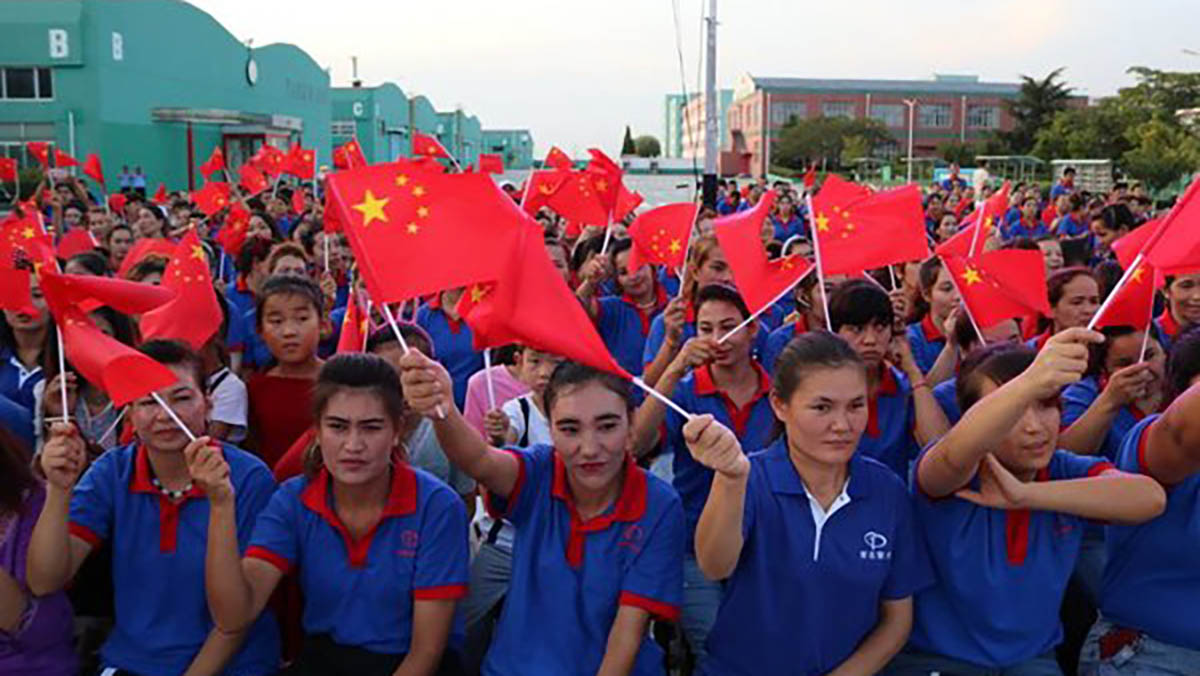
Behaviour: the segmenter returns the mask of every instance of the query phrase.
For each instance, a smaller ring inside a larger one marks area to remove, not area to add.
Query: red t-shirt
[[[279,376],[257,373],[251,376],[247,384],[249,405],[249,428],[257,441],[257,455],[272,467],[304,432],[312,428],[314,422],[311,414],[312,392],[315,381],[311,379]]]

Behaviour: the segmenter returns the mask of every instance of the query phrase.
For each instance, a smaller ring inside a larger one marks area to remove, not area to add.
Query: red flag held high
[[[552,194],[547,199],[547,205],[559,215],[571,221],[584,225],[607,226],[611,213],[604,204],[594,185],[591,174],[585,171],[569,171],[569,178]]]
[[[1103,312],[1097,317],[1094,323],[1096,329],[1113,326],[1128,326],[1140,331],[1146,331],[1152,320],[1157,279],[1162,278],[1148,262],[1142,261],[1131,274],[1127,282],[1116,291],[1116,297],[1103,308]]]
[[[26,145],[27,150],[44,169],[49,167],[49,154],[50,148],[48,143],[44,142],[27,142]]]
[[[1139,226],[1126,235],[1113,242],[1111,247],[1118,261],[1123,269],[1128,268],[1139,253],[1141,253],[1145,245],[1151,238],[1162,223],[1164,218],[1160,217],[1149,221]]]
[[[556,146],[553,146],[548,153],[544,161],[544,167],[551,168],[567,171],[573,169],[574,163],[568,155]]]
[[[291,198],[291,206],[294,214],[302,214],[306,209],[305,192],[298,188],[293,190]]]
[[[774,203],[776,194],[774,190],[767,191],[753,208],[717,219],[714,223],[714,232],[732,272],[738,290],[753,315],[775,302],[806,275],[812,267],[810,262],[802,256],[794,255],[772,261],[768,259],[766,250],[761,238],[762,226]]]
[[[250,163],[245,163],[239,169],[239,186],[246,190],[251,196],[256,195],[267,190],[270,186],[270,181],[264,173]]]
[[[415,131],[412,136],[412,154],[415,156],[422,156],[440,159],[449,159],[451,156],[438,140],[434,136]]]
[[[340,169],[353,169],[367,166],[367,162],[359,144],[356,139],[352,140],[335,149],[333,153],[333,160],[335,168]]]
[[[528,214],[535,215],[544,206],[549,206],[550,199],[571,180],[572,174],[568,171],[543,171],[533,171],[527,179],[528,183],[524,192],[522,207]]]
[[[0,222],[0,267],[26,267],[38,272],[44,267],[55,268],[57,264],[53,242],[43,227],[41,214],[36,209],[14,210]]]
[[[1176,271],[1190,270],[1200,267],[1200,199],[1196,198],[1200,190],[1200,178],[1196,178],[1165,217],[1144,247],[1144,256],[1148,261],[1165,274],[1171,274]]]
[[[1040,251],[1018,250],[999,250],[984,253],[969,259],[947,254],[941,258],[954,277],[957,288],[972,317],[980,328],[987,328],[1005,320],[1026,316],[1033,313],[1050,314],[1046,285],[1044,261]]]
[[[67,153],[59,149],[55,148],[54,152],[55,168],[63,168],[79,166],[79,162],[73,157]]]
[[[226,166],[222,149],[216,146],[213,150],[208,160],[200,165],[201,173],[207,178],[213,174],[224,170]]]
[[[117,277],[124,278],[139,263],[149,257],[153,256],[169,260],[174,253],[175,245],[170,241],[159,238],[148,238],[138,240],[131,248],[121,263],[117,272]]]
[[[498,154],[483,153],[479,155],[478,162],[480,172],[492,174],[504,174],[503,157]]]
[[[343,232],[344,228],[339,218],[337,210],[333,208],[332,195],[329,191],[326,191],[322,215],[323,231],[327,233],[332,233]]]
[[[215,293],[207,255],[196,232],[193,228],[187,232],[178,244],[163,276],[162,286],[177,293],[176,299],[141,315],[140,326],[143,339],[173,339],[185,342],[198,351],[217,333],[223,320],[223,313]]]
[[[984,202],[981,207],[967,216],[962,223],[962,230],[937,248],[939,253],[944,251],[959,256],[970,257],[982,251],[986,242],[996,229],[997,223],[1001,222],[1007,212],[1009,205],[1011,182],[1006,180],[1002,187]],[[976,238],[974,233],[975,224],[982,219],[983,229]],[[965,237],[959,238],[965,232],[969,233]],[[974,242],[974,250],[970,249]]]
[[[125,195],[121,193],[113,193],[108,196],[108,205],[110,210],[118,214],[122,214],[127,203],[127,199]]]
[[[235,258],[239,255],[247,239],[251,214],[240,202],[231,206],[221,229],[213,238],[226,253]]]
[[[637,192],[628,190],[622,183],[618,188],[618,194],[614,209],[613,216],[614,221],[623,221],[625,217],[637,209],[644,201],[643,196]]]
[[[62,259],[66,260],[77,254],[96,249],[96,241],[91,234],[86,228],[78,227],[70,230],[60,240],[57,247],[57,256]]]
[[[509,250],[521,224],[529,219],[499,188],[489,175],[476,173],[444,173],[410,161],[401,161],[332,174],[327,180],[338,219],[342,223],[373,300],[377,303],[399,302],[448,289],[496,279],[507,262],[503,253]]]
[[[16,181],[18,174],[18,166],[15,158],[0,157],[0,181]]]
[[[811,165],[803,177],[803,184],[805,188],[812,188],[816,182],[816,172],[815,165]]]
[[[470,284],[459,301],[458,312],[471,329],[476,350],[517,343],[627,378],[632,378],[613,358],[589,317],[550,259],[546,251],[541,228],[526,220],[521,226],[520,242],[499,258],[506,258],[506,266],[494,284]]]
[[[95,153],[91,153],[86,156],[82,169],[83,173],[94,180],[98,184],[103,187],[105,183],[101,162],[99,157]]]
[[[311,149],[305,149],[298,145],[294,145],[289,151],[283,164],[283,171],[304,180],[310,180],[314,177],[315,169],[315,151]]]
[[[281,150],[269,144],[264,144],[251,160],[249,164],[253,164],[257,169],[266,174],[272,176],[278,176],[284,169],[287,159],[285,153]]]
[[[837,200],[838,189],[827,193],[831,177],[813,200],[815,215],[813,220],[824,275],[852,274],[901,262],[923,260],[929,256],[920,190],[916,185],[904,186],[853,200]]]
[[[155,193],[152,198],[152,202],[160,206],[164,206],[169,202],[167,190],[165,184],[160,182],[160,183]]]
[[[229,183],[219,182],[206,182],[199,191],[192,192],[190,196],[191,200],[201,212],[210,217],[225,207],[229,206],[230,188]]]
[[[368,324],[367,319],[361,311],[357,300],[352,294],[347,303],[346,311],[343,320],[336,349],[336,353],[357,352],[362,352],[368,332]]]
[[[586,170],[591,178],[594,189],[606,211],[611,215],[615,212],[623,179],[623,171],[619,165],[597,148],[587,150],[592,157]]]
[[[691,232],[700,206],[693,203],[676,203],[662,206],[645,212],[638,216],[628,231],[633,245],[630,251],[628,266],[630,271],[635,271],[647,264],[662,265],[671,270],[681,270],[685,264]]]

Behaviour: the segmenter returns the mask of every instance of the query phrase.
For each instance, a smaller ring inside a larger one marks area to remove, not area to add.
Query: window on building
[[[0,69],[0,99],[19,100],[48,100],[53,98],[53,86],[52,69],[48,68],[28,67],[6,67]]]
[[[805,103],[801,102],[773,102],[771,105],[771,124],[777,126],[781,126],[788,123],[792,118],[799,119],[804,119],[807,115],[807,107]]]
[[[354,121],[340,120],[334,120],[331,124],[331,134],[334,136],[354,136],[356,132],[356,126]]]
[[[899,145],[894,141],[889,140],[879,144],[873,149],[872,154],[875,157],[887,160],[895,160],[899,155]]]
[[[918,108],[918,112],[919,126],[926,128],[947,128],[951,126],[952,113],[950,104],[921,104]]]
[[[22,167],[32,166],[35,161],[28,153],[26,143],[33,141],[39,141],[54,144],[55,128],[53,123],[17,123],[0,123],[0,157],[16,158]]]
[[[831,101],[822,103],[822,116],[829,118],[853,118],[855,114],[855,104],[852,102]]]
[[[871,119],[878,121],[891,128],[899,128],[907,126],[905,115],[905,106],[902,104],[872,104],[870,108],[870,115]]]
[[[997,106],[985,105],[967,105],[967,117],[966,121],[967,127],[977,129],[995,129],[999,127],[999,109]]]

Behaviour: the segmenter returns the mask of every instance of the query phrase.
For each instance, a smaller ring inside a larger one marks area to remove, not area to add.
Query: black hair
[[[918,275],[920,293],[917,294],[911,316],[912,322],[921,321],[931,310],[930,302],[925,299],[925,294],[930,293],[936,284],[939,275],[943,267],[940,257],[934,256],[920,264]]]
[[[1172,341],[1172,345],[1167,363],[1166,378],[1168,389],[1168,401],[1172,400],[1189,389],[1191,383],[1200,373],[1200,326],[1190,326],[1178,334]]]
[[[570,267],[572,271],[578,272],[589,258],[593,255],[598,255],[603,247],[603,235],[596,235],[583,239],[577,242],[569,260]]]
[[[132,269],[127,272],[126,277],[131,280],[140,282],[150,275],[155,274],[164,275],[167,267],[167,261],[160,257],[156,256],[149,256],[136,264]]]
[[[311,278],[288,275],[271,275],[263,284],[256,297],[256,329],[261,331],[264,318],[264,308],[267,300],[273,296],[290,295],[299,296],[310,302],[319,317],[323,313],[324,295],[318,285]]]
[[[555,401],[564,394],[563,389],[576,388],[594,382],[617,395],[625,404],[630,421],[636,405],[629,383],[619,376],[571,361],[562,361],[553,371],[543,394],[543,399],[547,416],[551,415]]]
[[[406,409],[400,378],[395,369],[380,356],[368,353],[340,353],[333,356],[322,365],[313,389],[312,400],[312,414],[315,427],[319,428],[321,418],[332,398],[344,389],[369,390],[379,398],[396,431],[401,430]],[[303,461],[304,475],[311,479],[320,469],[322,460],[318,444],[312,444],[305,451]]]
[[[413,323],[397,321],[397,326],[401,334],[410,348],[415,349],[432,358],[436,359],[433,342],[429,334],[419,325]],[[366,352],[373,353],[383,346],[394,343],[400,344],[390,326],[385,326],[371,333],[366,341]]]
[[[1094,274],[1100,287],[1100,295],[1102,299],[1107,298],[1123,275],[1123,269],[1118,261],[1112,260],[1105,260],[1098,264],[1094,270]]]
[[[711,302],[724,302],[733,305],[739,312],[744,320],[751,314],[745,302],[737,291],[729,285],[721,283],[707,284],[700,289],[695,300],[694,308],[697,315],[704,304]]]
[[[1124,229],[1130,232],[1135,226],[1135,219],[1132,212],[1126,204],[1120,203],[1108,205],[1104,207],[1092,217],[1092,220],[1099,220],[1103,222],[1106,229],[1116,231]]]
[[[116,223],[109,230],[105,237],[105,245],[111,245],[112,238],[115,233],[122,230],[130,234],[131,238],[133,235],[132,228],[128,225],[124,223]]]
[[[175,340],[155,339],[143,343],[138,347],[138,351],[159,363],[168,366],[180,366],[191,371],[195,380],[196,387],[202,392],[207,392],[207,375],[201,357],[185,343]]]
[[[1001,249],[1008,250],[1021,250],[1040,251],[1040,247],[1035,239],[1023,236],[1014,238],[1001,246]]]
[[[844,326],[861,327],[876,324],[892,327],[895,319],[893,306],[887,293],[874,283],[861,279],[852,279],[838,286],[829,299],[829,317],[832,330],[836,333]]]
[[[1105,342],[1089,345],[1089,353],[1088,368],[1085,375],[1090,376],[1096,376],[1104,372],[1104,365],[1114,340],[1141,332],[1140,330],[1132,326],[1106,326],[1099,331],[1106,337]],[[1150,333],[1149,340],[1159,341],[1159,333],[1156,326],[1151,322],[1148,329]]]
[[[26,492],[37,485],[37,480],[30,466],[29,449],[6,429],[0,427],[0,515],[18,513],[24,505]]]
[[[104,277],[111,276],[111,270],[106,257],[94,251],[86,251],[73,255],[68,262],[74,262],[84,267],[92,275]]]
[[[274,242],[256,238],[249,238],[245,242],[237,257],[235,268],[240,275],[249,275],[255,264],[266,260],[269,256]]]
[[[633,243],[630,238],[614,238],[610,243],[608,251],[608,255],[615,266],[615,261],[618,254],[632,249]]]
[[[1028,346],[1017,344],[998,344],[980,348],[970,353],[961,364],[956,383],[956,397],[961,411],[965,412],[983,397],[983,387],[989,382],[999,386],[1004,384],[1021,374],[1032,364],[1038,352]]]
[[[811,371],[821,369],[836,369],[851,367],[861,371],[866,382],[866,367],[862,359],[848,342],[840,336],[821,330],[798,334],[787,344],[776,359],[772,381],[772,392],[779,400],[788,401]]]

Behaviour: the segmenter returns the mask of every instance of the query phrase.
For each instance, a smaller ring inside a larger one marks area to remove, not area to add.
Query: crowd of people
[[[137,318],[100,306],[90,316],[103,331],[169,369],[178,380],[156,393],[178,417],[148,395],[120,408],[70,366],[60,374],[54,321],[33,275],[31,311],[4,310],[0,324],[0,674],[167,676],[363,675],[884,674],[909,675],[1200,674],[1200,327],[1200,273],[1167,276],[1151,327],[1086,328],[1123,273],[1111,245],[1156,215],[1142,188],[1119,182],[1102,195],[1079,188],[1071,170],[1051,186],[1012,185],[1007,213],[983,247],[1041,250],[1051,313],[976,327],[945,264],[935,256],[853,276],[808,276],[756,318],[742,298],[713,229],[719,217],[751,208],[772,187],[777,197],[761,233],[769,257],[814,253],[805,186],[763,180],[721,181],[717,203],[698,212],[684,270],[631,266],[626,226],[572,228],[547,208],[539,211],[546,251],[619,364],[662,396],[644,397],[622,379],[524,344],[480,353],[457,310],[463,288],[385,309],[369,303],[344,234],[327,231],[319,183],[290,184],[240,200],[251,213],[246,243],[232,256],[215,242],[223,216],[204,217],[182,192],[153,202],[130,183],[116,211],[78,179],[64,178],[33,193],[53,237],[84,228],[96,245],[60,261],[64,273],[161,283],[173,243],[194,228],[204,241],[224,321],[202,350],[171,340],[140,341]],[[923,186],[926,230],[932,244],[947,241],[996,186],[984,168],[968,181],[954,165],[947,179]],[[350,306],[368,308],[362,350],[337,350]]]

